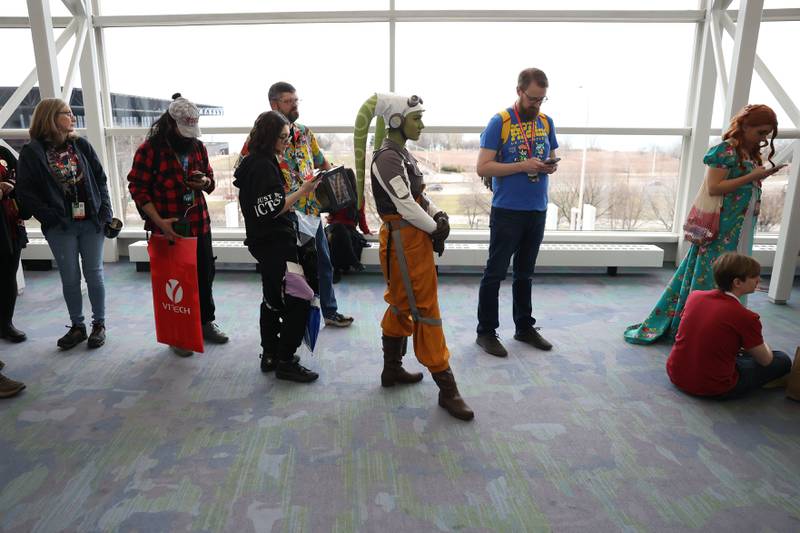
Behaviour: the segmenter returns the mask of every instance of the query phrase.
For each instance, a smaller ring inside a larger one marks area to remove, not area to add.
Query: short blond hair
[[[68,139],[77,137],[73,132],[66,135],[59,131],[56,125],[56,118],[59,112],[65,107],[69,107],[65,101],[59,98],[45,98],[40,101],[35,108],[33,113],[31,125],[29,129],[30,138],[42,141],[47,141],[59,145],[63,143]]]

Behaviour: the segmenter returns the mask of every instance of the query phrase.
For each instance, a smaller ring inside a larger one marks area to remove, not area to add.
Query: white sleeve
[[[436,229],[437,225],[433,219],[413,198],[409,189],[409,180],[407,176],[405,168],[403,168],[403,175],[397,175],[387,181],[381,176],[377,166],[373,162],[372,169],[381,187],[385,190],[392,201],[399,214],[409,223],[427,233],[431,233]]]
[[[425,197],[428,203],[427,212],[427,213],[432,217],[442,210],[437,207],[432,201],[429,196],[425,195]]]

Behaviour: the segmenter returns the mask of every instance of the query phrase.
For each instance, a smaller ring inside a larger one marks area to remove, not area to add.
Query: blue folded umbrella
[[[318,298],[314,298],[311,303],[311,306],[308,315],[303,341],[310,351],[313,353],[319,333],[321,325],[321,312]]]

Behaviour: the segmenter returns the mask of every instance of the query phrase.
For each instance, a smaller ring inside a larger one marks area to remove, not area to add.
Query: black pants
[[[212,243],[212,237],[209,232],[208,234],[197,236],[197,261],[198,289],[200,302],[201,316],[201,322],[204,324],[215,320],[215,306],[212,291],[212,287],[215,276],[215,262],[216,258],[213,256]]]
[[[329,241],[329,247],[332,266],[339,271],[346,271],[352,268],[358,269],[361,265],[361,260],[362,250],[366,245],[366,240],[355,228],[339,223],[334,223],[328,225],[325,229],[327,237]]]
[[[297,257],[286,258],[286,254],[276,252],[274,246],[255,244],[248,247],[250,252],[259,264],[262,281],[263,299],[260,308],[260,322],[261,344],[265,354],[274,354],[277,359],[287,361],[291,359],[302,341],[310,307],[310,302],[284,293],[283,288],[287,259],[296,263]]]
[[[512,310],[516,333],[521,333],[533,327],[536,321],[532,314],[532,279],[539,250],[545,231],[546,211],[521,211],[492,207],[490,215],[490,235],[489,254],[485,270],[479,287],[477,335],[493,334],[499,326],[498,299],[501,282],[506,278],[509,264],[513,256],[512,277]]]
[[[18,288],[16,279],[16,275],[20,259],[21,250],[17,250],[9,255],[4,255],[0,256],[0,328],[11,324],[14,312]]]
[[[753,390],[761,388],[764,385],[789,373],[791,369],[792,362],[788,354],[774,349],[772,362],[768,366],[763,366],[758,363],[749,355],[741,355],[736,358],[736,366],[739,373],[739,379],[733,389],[721,395],[713,397],[720,400],[736,399],[741,397]]]

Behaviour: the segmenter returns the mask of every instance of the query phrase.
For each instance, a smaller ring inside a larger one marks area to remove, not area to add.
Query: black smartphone
[[[555,158],[550,158],[545,160],[544,163],[548,165],[552,165],[555,164],[561,160],[560,156]]]

